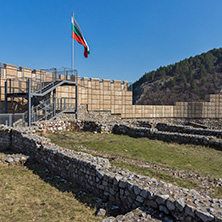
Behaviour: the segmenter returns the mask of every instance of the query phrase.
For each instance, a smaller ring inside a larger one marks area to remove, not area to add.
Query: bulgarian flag
[[[84,46],[84,56],[87,58],[90,53],[89,48],[85,39],[84,38],[80,28],[73,16],[72,17],[72,21],[71,19],[72,24],[71,31],[71,37],[76,40],[76,41]]]

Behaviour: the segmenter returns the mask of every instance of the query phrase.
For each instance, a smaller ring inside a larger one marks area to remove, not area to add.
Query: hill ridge
[[[206,95],[220,93],[222,86],[222,48],[217,49],[213,49],[209,51],[193,57],[188,58],[167,66],[160,66],[157,70],[146,73],[138,80],[133,84],[133,98],[134,104],[147,105],[172,105],[176,102],[200,102],[205,101]]]

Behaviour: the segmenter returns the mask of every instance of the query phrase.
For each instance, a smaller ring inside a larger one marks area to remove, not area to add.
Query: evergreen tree
[[[155,92],[159,91],[159,88],[157,84],[155,84],[154,89]]]
[[[195,90],[196,92],[197,88],[196,81],[193,79],[191,81],[191,89]]]
[[[186,84],[187,84],[187,78],[185,74],[183,74],[182,77],[183,83]]]
[[[200,75],[201,79],[207,74],[207,70],[206,70],[205,66],[202,66],[200,71]]]
[[[201,85],[205,86],[206,84],[206,79],[203,77],[201,81]]]

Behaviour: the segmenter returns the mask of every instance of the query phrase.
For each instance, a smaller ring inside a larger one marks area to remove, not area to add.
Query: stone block
[[[195,215],[200,219],[201,219],[201,221],[205,222],[209,222],[214,220],[214,216],[207,212],[195,211]]]
[[[169,210],[163,205],[160,205],[159,208],[160,211],[166,214],[169,214]]]

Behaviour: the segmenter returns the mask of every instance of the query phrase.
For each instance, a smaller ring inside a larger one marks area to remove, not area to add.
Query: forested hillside
[[[222,48],[210,50],[206,53],[185,59],[177,63],[163,67],[158,68],[156,71],[152,71],[144,74],[140,79],[133,84],[134,104],[173,104],[178,101],[182,101],[186,102],[191,101],[204,101],[206,95],[214,93],[219,93],[222,88]]]

